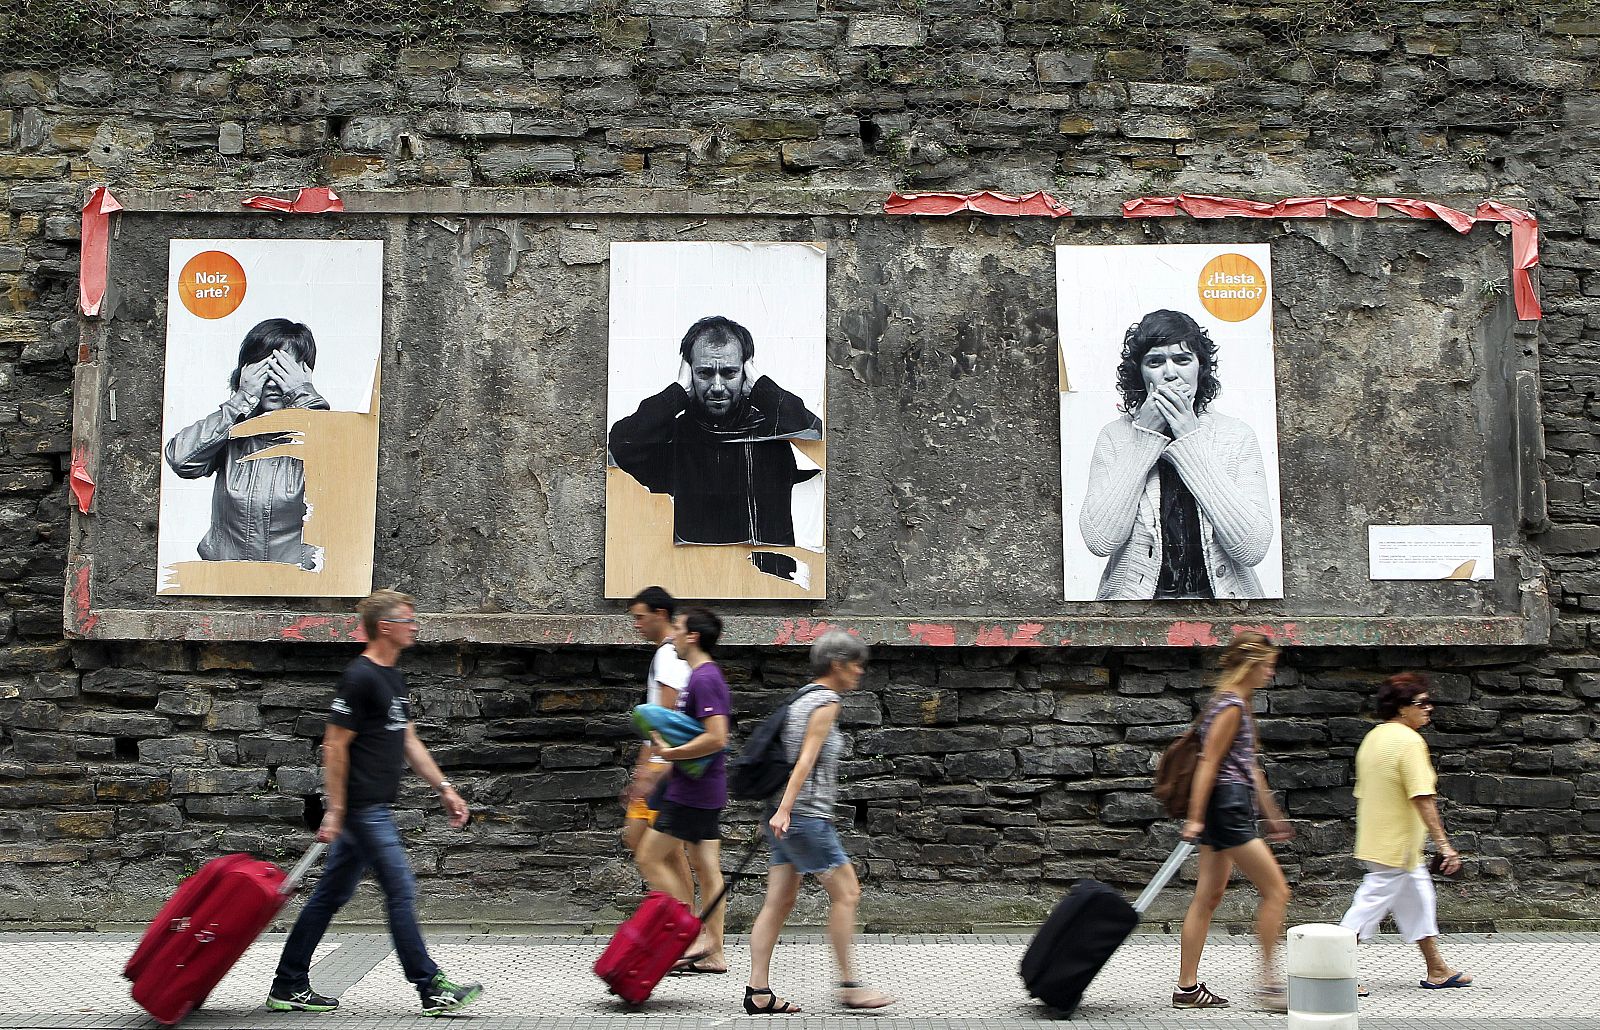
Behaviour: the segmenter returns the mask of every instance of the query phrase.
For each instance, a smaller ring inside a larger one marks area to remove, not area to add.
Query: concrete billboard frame
[[[358,622],[341,603],[218,603],[218,599],[140,597],[122,587],[122,569],[137,563],[138,513],[115,502],[138,495],[128,490],[128,385],[120,427],[114,391],[140,372],[117,361],[149,343],[118,312],[141,307],[120,258],[146,229],[157,239],[164,223],[256,224],[264,235],[330,234],[381,223],[463,240],[489,222],[512,241],[511,270],[516,270],[518,233],[548,230],[551,259],[567,268],[604,267],[588,250],[604,236],[596,227],[605,220],[658,221],[664,239],[692,230],[750,236],[749,224],[845,238],[884,236],[879,257],[911,243],[934,245],[944,263],[967,261],[956,246],[964,235],[989,247],[981,273],[995,276],[987,317],[1006,344],[1025,350],[1011,332],[1029,285],[991,251],[1002,247],[1045,248],[1049,242],[1289,233],[1303,241],[1319,230],[1281,220],[1192,230],[1125,221],[1116,199],[1058,220],[962,216],[939,218],[887,216],[877,192],[773,190],[735,194],[645,189],[436,189],[351,193],[341,215],[275,215],[241,211],[244,193],[159,190],[121,192],[110,245],[110,283],[102,316],[81,318],[82,340],[74,387],[73,464],[98,485],[100,505],[73,510],[64,611],[67,635],[83,639],[340,642],[360,639]],[[912,646],[1202,646],[1220,643],[1237,627],[1259,628],[1298,646],[1515,646],[1547,643],[1552,615],[1541,563],[1527,536],[1545,527],[1536,323],[1517,321],[1507,291],[1465,290],[1457,270],[1505,265],[1505,247],[1486,230],[1458,239],[1443,228],[1395,215],[1365,222],[1319,219],[1327,238],[1317,242],[1332,264],[1355,268],[1363,246],[1395,248],[1384,234],[1438,241],[1441,269],[1430,286],[1483,311],[1470,327],[1489,361],[1460,387],[1481,402],[1459,409],[1472,412],[1480,452],[1469,456],[1482,471],[1472,506],[1497,527],[1495,583],[1485,587],[1429,584],[1407,588],[1381,611],[1341,610],[1337,588],[1313,599],[1171,607],[1067,603],[1020,587],[991,604],[943,583],[906,602],[865,588],[846,598],[830,583],[827,603],[730,603],[727,642],[748,645],[805,645],[827,628],[850,628],[871,643]],[[596,591],[546,612],[507,610],[490,596],[473,611],[463,603],[435,611],[420,590],[430,641],[539,645],[635,643],[628,617]],[[832,375],[859,381],[876,374],[877,354],[860,354],[848,338],[900,316],[885,297],[860,297],[889,311],[829,313]],[[1017,544],[974,580],[993,583],[1040,563],[1049,576],[1052,557]],[[954,379],[972,375],[980,354],[959,342],[948,356]],[[891,497],[902,521],[928,517],[925,497]],[[836,577],[871,575],[866,565],[886,558],[842,555]],[[1053,342],[1050,357],[1039,393],[1055,400],[1056,381]],[[891,294],[898,270],[881,262],[881,293]],[[849,545],[849,520],[830,527],[829,539]],[[108,533],[107,515],[122,510],[125,527]],[[1312,547],[1302,557],[1304,569],[1328,556]],[[900,553],[895,559],[907,571],[924,558]],[[405,417],[405,406],[385,404],[384,418]],[[991,528],[960,526],[961,540]],[[1052,294],[1040,323],[1055,318]],[[1472,605],[1447,603],[1471,590]],[[873,486],[892,495],[903,483]],[[1365,558],[1340,551],[1338,563]],[[387,376],[384,391],[401,387]]]

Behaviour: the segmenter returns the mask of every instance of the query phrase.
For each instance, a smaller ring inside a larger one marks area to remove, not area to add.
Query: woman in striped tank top
[[[1275,955],[1291,891],[1275,857],[1256,829],[1257,812],[1265,814],[1268,840],[1287,841],[1294,833],[1274,799],[1258,761],[1256,729],[1250,710],[1253,693],[1271,683],[1279,651],[1264,634],[1246,631],[1237,633],[1221,655],[1222,677],[1198,727],[1203,749],[1195,772],[1187,819],[1181,836],[1201,844],[1196,891],[1182,926],[1179,982],[1173,994],[1174,1008],[1225,1007],[1229,1000],[1210,991],[1198,976],[1201,955],[1213,914],[1222,900],[1234,866],[1252,882],[1260,897],[1255,928],[1260,946],[1262,975],[1255,1001],[1263,1008],[1282,1012],[1287,1007],[1284,987],[1275,972]]]

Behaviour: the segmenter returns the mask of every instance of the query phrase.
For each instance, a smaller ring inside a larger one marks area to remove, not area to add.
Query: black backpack
[[[782,737],[790,706],[805,694],[822,688],[816,684],[809,684],[794,693],[756,727],[736,757],[727,766],[729,792],[734,798],[742,800],[766,800],[783,789],[793,770],[793,763],[787,756]]]

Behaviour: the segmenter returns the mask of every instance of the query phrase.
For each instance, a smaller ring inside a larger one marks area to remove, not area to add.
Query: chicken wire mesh
[[[1496,138],[1561,121],[1566,95],[1591,85],[1600,9],[1596,3],[1264,2],[1166,4],[1061,0],[71,0],[15,0],[0,16],[0,63],[25,93],[30,73],[61,73],[61,98],[112,110],[137,108],[143,96],[188,106],[196,117],[286,122],[331,118],[303,147],[335,148],[348,119],[379,114],[415,119],[418,131],[477,142],[504,136],[581,140],[612,127],[702,128],[720,163],[732,167],[774,139],[806,137],[804,129],[785,134],[784,120],[799,120],[813,138],[858,136],[858,159],[895,161],[915,150],[924,180],[967,167],[974,151],[1038,147],[1059,151],[1064,172],[1092,174],[1108,156],[1159,171],[1179,168],[1186,145],[1238,141],[1259,150],[1323,143],[1355,156],[1432,142],[1471,162],[1487,158]],[[177,151],[215,146],[215,134],[174,122],[157,143]],[[636,170],[624,162],[542,170],[535,159],[522,178],[545,181],[590,171]],[[824,146],[823,152],[784,152],[787,171],[849,164]],[[485,121],[490,113],[512,112],[515,123]]]

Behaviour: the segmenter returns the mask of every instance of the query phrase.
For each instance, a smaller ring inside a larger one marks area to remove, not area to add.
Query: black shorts
[[[676,839],[688,842],[698,842],[708,840],[720,840],[720,829],[719,825],[720,809],[704,809],[682,805],[669,800],[661,799],[657,807],[658,813],[653,829]]]
[[[1259,837],[1254,802],[1253,788],[1249,785],[1234,783],[1216,783],[1207,805],[1204,828],[1199,841],[1219,851],[1240,846]]]

